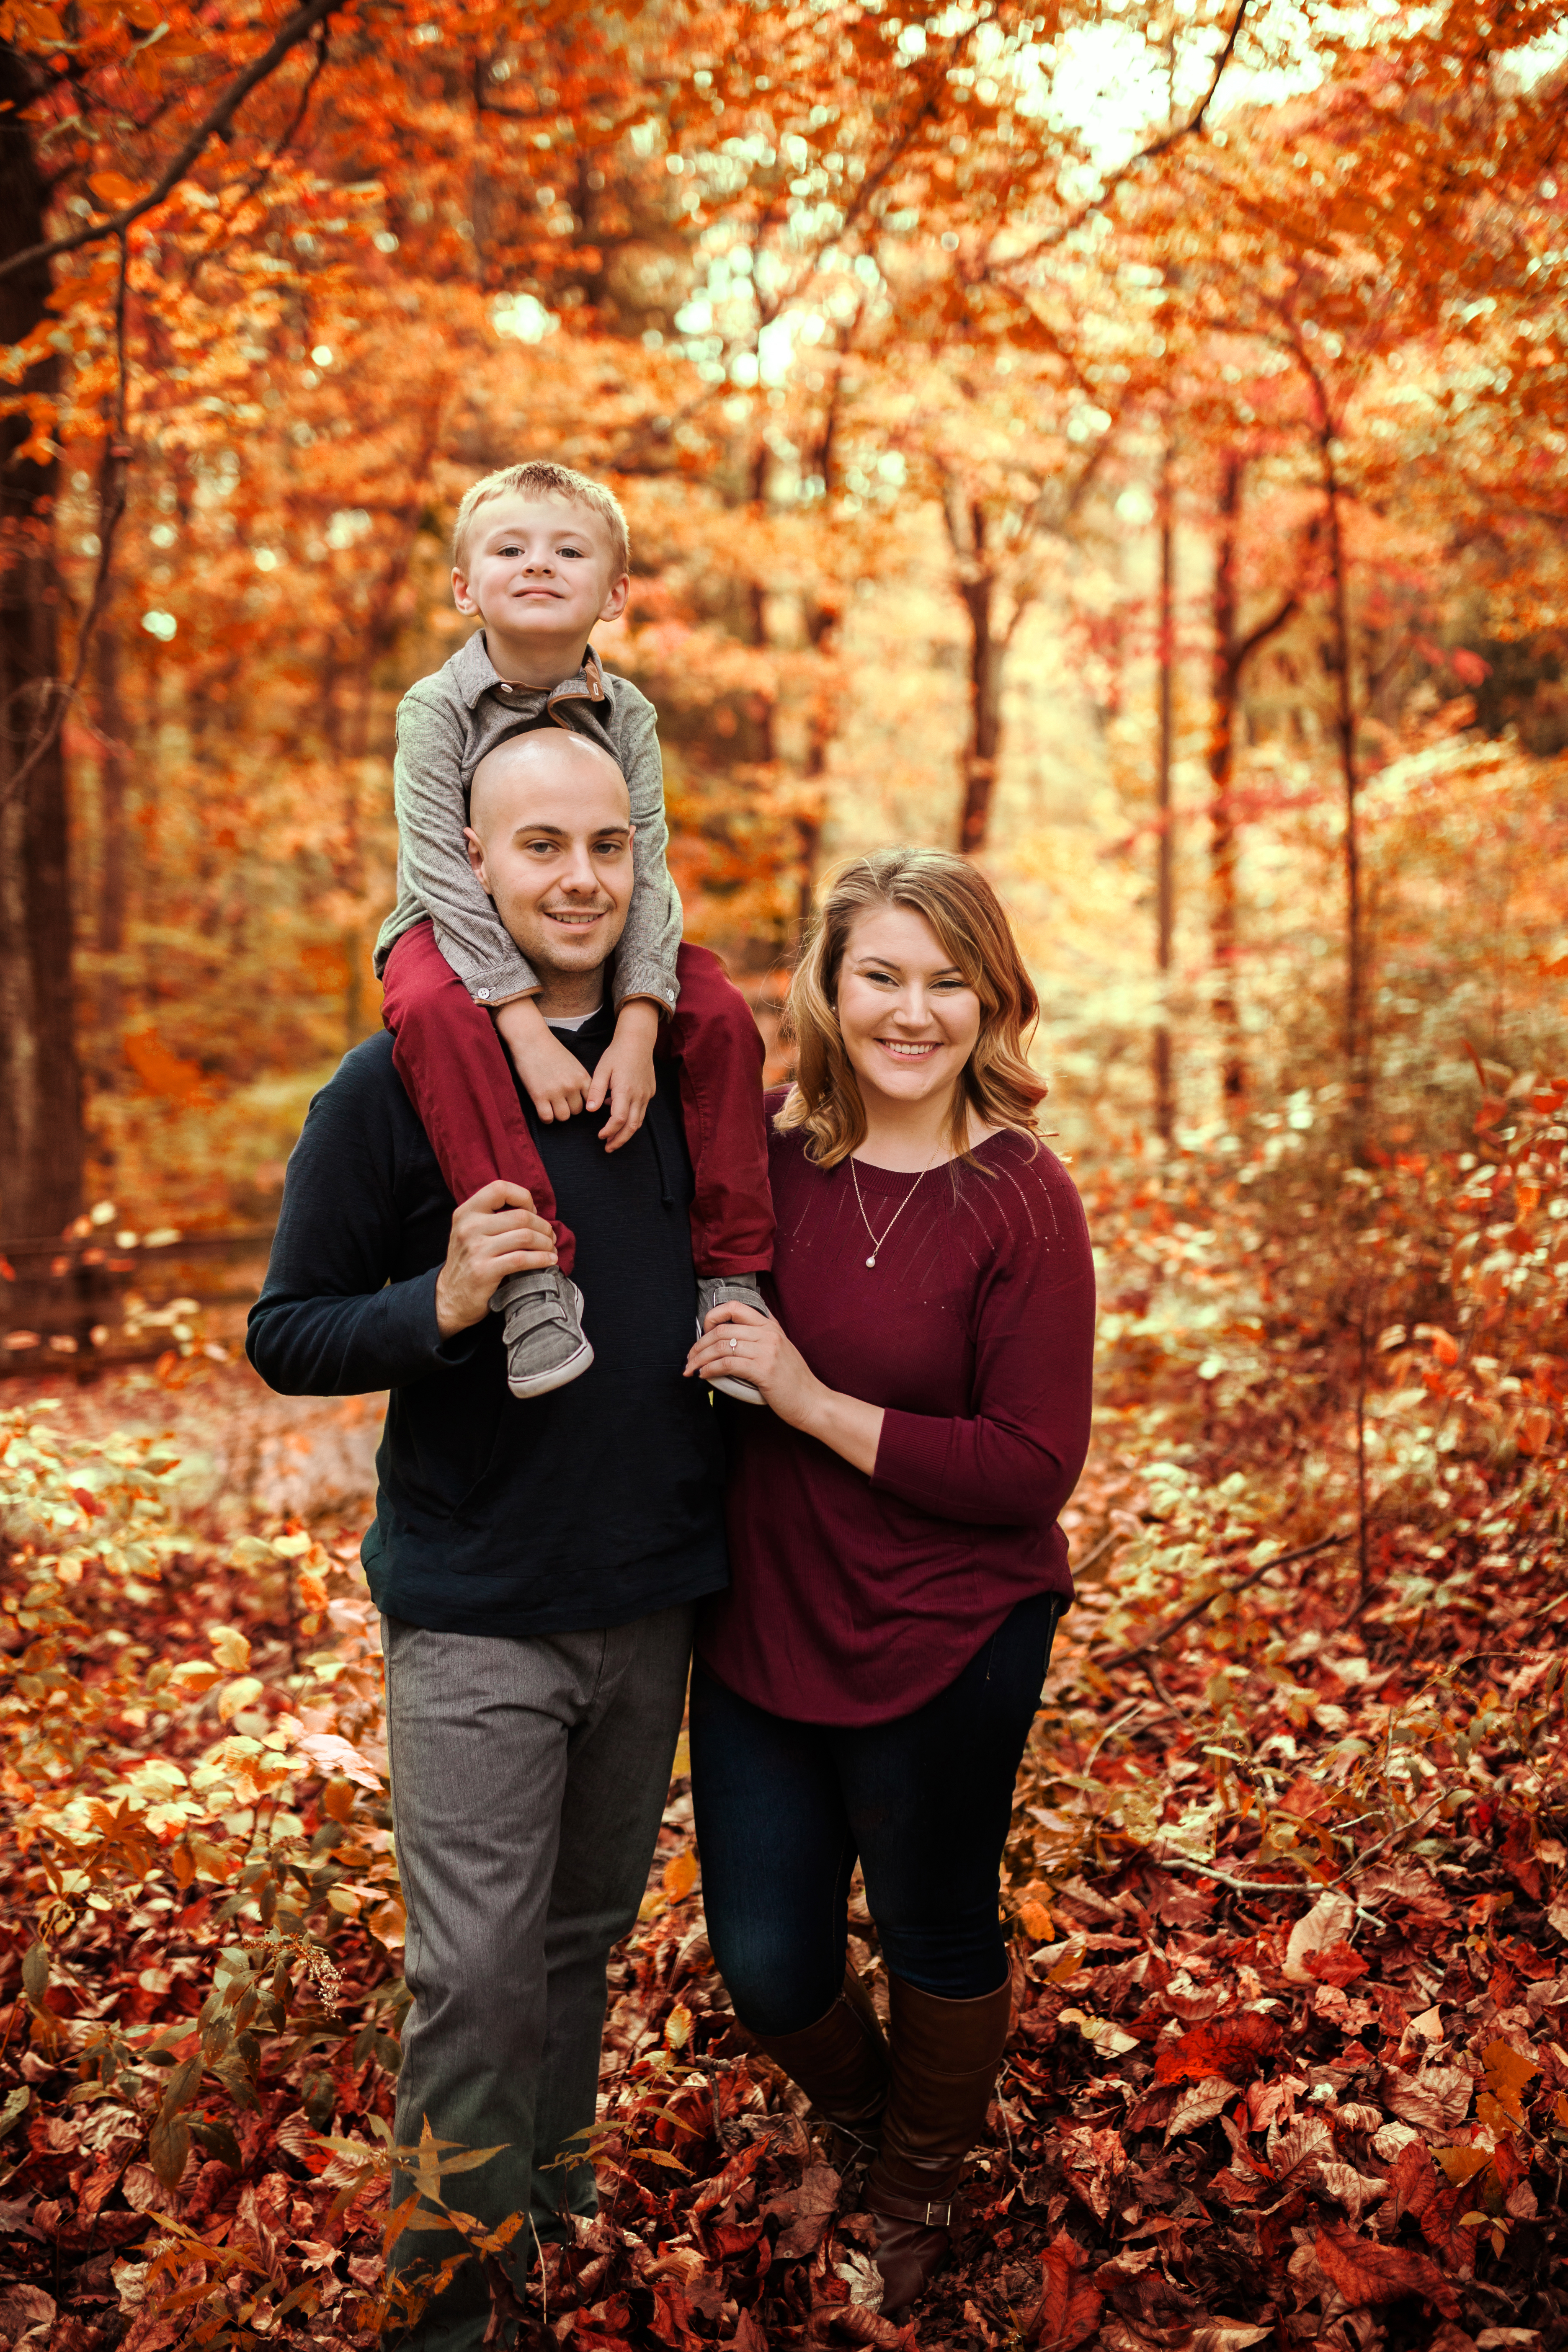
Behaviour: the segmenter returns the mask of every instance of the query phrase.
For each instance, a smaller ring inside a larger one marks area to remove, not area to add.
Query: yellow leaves
[[[209,1639],[214,1657],[219,1666],[228,1673],[239,1673],[248,1666],[250,1660],[250,1645],[246,1636],[236,1628],[222,1625],[209,1628]]]
[[[217,1712],[221,1720],[230,1722],[241,1712],[253,1706],[262,1695],[264,1686],[258,1677],[243,1676],[230,1683],[220,1696],[217,1705]]]
[[[164,1687],[174,1694],[180,1703],[206,1694],[221,1678],[222,1668],[201,1661],[187,1661],[174,1667],[169,1675]]]
[[[1112,2021],[1102,2019],[1079,2009],[1069,2008],[1060,2011],[1061,2022],[1076,2024],[1084,2040],[1089,2042],[1100,2057],[1107,2058],[1121,2055],[1139,2047],[1137,2037],[1127,2033]],[[1227,2095],[1232,2094],[1227,2084]]]
[[[669,2046],[678,2051],[684,2049],[689,2042],[693,2025],[693,2017],[689,2008],[682,2002],[674,2007],[666,2021],[665,2037]]]

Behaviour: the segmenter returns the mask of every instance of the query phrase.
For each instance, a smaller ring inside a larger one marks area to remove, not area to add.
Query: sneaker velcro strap
[[[506,1344],[510,1347],[528,1332],[550,1325],[566,1328],[568,1318],[564,1302],[558,1297],[548,1293],[516,1299],[506,1310],[503,1332]]]

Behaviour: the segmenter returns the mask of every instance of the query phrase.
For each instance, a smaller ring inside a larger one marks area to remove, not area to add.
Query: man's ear
[[[618,619],[626,608],[629,593],[629,574],[624,573],[609,589],[598,616],[602,622],[609,623]]]
[[[464,838],[471,868],[488,894],[491,889],[486,866],[483,843],[471,826],[464,825]]]

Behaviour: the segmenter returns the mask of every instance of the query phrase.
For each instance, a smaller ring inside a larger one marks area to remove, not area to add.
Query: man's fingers
[[[469,1211],[484,1213],[491,1213],[510,1207],[532,1212],[534,1205],[532,1194],[528,1189],[509,1180],[494,1179],[461,1205],[459,1213]]]

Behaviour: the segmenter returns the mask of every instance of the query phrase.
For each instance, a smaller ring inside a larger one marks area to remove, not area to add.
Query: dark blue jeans
[[[916,1989],[950,2000],[977,1999],[994,1991],[1006,1975],[1006,1953],[998,1918],[999,1862],[1009,1826],[1017,1768],[1041,1692],[1062,1601],[1040,1595],[1018,1604],[953,1683],[912,1714],[873,1727],[841,1727],[782,1719],[739,1697],[698,1662],[692,1673],[689,1721],[693,1798],[709,1938],[738,2015],[752,2032],[779,2034],[803,2030],[827,2012],[844,1980],[848,1886],[858,1858],[888,1969]]]

